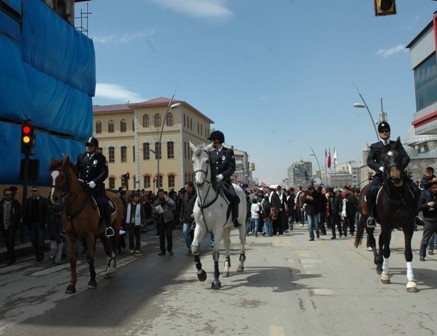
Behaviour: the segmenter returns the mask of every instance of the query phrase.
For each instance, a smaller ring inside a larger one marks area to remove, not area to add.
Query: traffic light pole
[[[24,170],[23,175],[24,179],[23,182],[22,203],[22,218],[25,218],[26,210],[27,212],[27,198],[28,180],[29,160],[30,160],[29,155],[28,153],[25,154],[24,163]],[[21,238],[20,236],[21,243],[24,243],[25,234],[24,225],[23,221],[21,224]]]

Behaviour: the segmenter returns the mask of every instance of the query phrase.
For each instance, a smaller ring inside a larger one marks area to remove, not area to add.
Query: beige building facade
[[[193,179],[193,173],[189,140],[195,144],[207,143],[213,121],[185,101],[162,97],[139,103],[100,106],[96,104],[93,109],[94,136],[99,140],[100,149],[107,159],[109,164],[109,176],[106,182],[106,188],[117,189],[121,187],[128,190],[144,189],[155,193],[161,187],[165,190],[178,190],[184,186],[185,182]]]

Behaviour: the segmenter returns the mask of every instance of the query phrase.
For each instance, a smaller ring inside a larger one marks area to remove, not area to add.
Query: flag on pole
[[[335,148],[334,147],[334,151],[333,162],[334,168],[335,168],[338,162],[337,153]]]
[[[331,159],[330,148],[326,158],[326,166],[329,168],[331,168]],[[325,148],[325,152],[326,154],[326,150]]]

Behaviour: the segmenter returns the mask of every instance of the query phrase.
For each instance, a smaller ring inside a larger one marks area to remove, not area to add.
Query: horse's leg
[[[67,243],[69,252],[70,254],[69,258],[70,264],[70,283],[67,288],[66,290],[66,294],[73,294],[76,292],[76,288],[75,288],[77,281],[76,265],[77,261],[77,250],[75,242],[75,238],[73,234],[67,233],[65,238]]]
[[[206,230],[203,226],[198,223],[197,223],[195,228],[194,235],[191,247],[191,250],[194,257],[194,260],[197,271],[198,280],[202,282],[206,280],[207,276],[206,272],[202,269],[202,265],[200,261],[200,242],[205,234]]]
[[[389,264],[390,252],[391,254],[390,247],[391,235],[392,231],[391,228],[381,228],[382,231],[379,239],[382,240],[382,248],[383,262],[382,267],[381,282],[384,284],[390,284]],[[381,241],[380,242],[380,250],[381,248]]]
[[[244,270],[244,263],[246,259],[245,252],[245,246],[246,240],[245,229],[242,227],[239,228],[240,249],[239,264],[237,270],[237,272],[243,272]]]
[[[88,287],[89,289],[93,289],[97,287],[96,274],[96,273],[94,265],[95,258],[94,260],[95,252],[95,235],[90,233],[86,238],[87,250],[87,262],[89,266],[90,279],[88,283]]]
[[[407,228],[408,227],[404,227],[404,231],[405,251],[405,256],[407,271],[407,282],[406,287],[408,292],[412,292],[413,293],[417,292],[417,288],[413,273],[412,262],[413,256],[411,246],[411,242],[414,231],[414,224],[411,224],[411,226]]]
[[[214,279],[211,285],[212,290],[213,289],[217,289],[221,288],[221,283],[219,279],[220,274],[219,269],[219,242],[217,240],[214,246],[212,254],[214,262]],[[217,230],[214,234],[215,237],[219,237]],[[222,230],[221,234],[223,235],[224,233]]]
[[[116,248],[116,244],[117,238],[116,240],[117,232],[116,235],[112,237],[108,238],[103,234],[100,236],[102,241],[107,259],[107,264],[106,271],[103,278],[107,279],[115,277],[116,273]]]
[[[231,243],[230,238],[230,232],[231,232],[230,228],[225,228],[223,231],[223,239],[225,250],[225,259],[223,273],[223,277],[229,277],[230,271],[229,273],[230,266],[231,268],[230,253],[230,247]]]

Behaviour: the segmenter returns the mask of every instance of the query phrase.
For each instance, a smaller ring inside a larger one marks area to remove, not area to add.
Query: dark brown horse
[[[382,157],[384,168],[387,173],[387,177],[382,186],[378,191],[376,199],[376,221],[381,227],[377,250],[374,235],[374,228],[367,228],[365,224],[369,215],[365,198],[368,186],[364,187],[360,193],[359,202],[359,210],[361,215],[355,240],[355,247],[360,246],[365,228],[369,236],[369,244],[372,248],[374,255],[374,261],[377,266],[377,270],[381,275],[381,280],[385,285],[390,283],[389,267],[390,247],[390,243],[393,230],[401,228],[404,234],[405,250],[405,256],[407,271],[407,292],[416,292],[417,288],[414,279],[412,264],[413,254],[412,256],[411,242],[414,231],[414,219],[417,213],[417,208],[418,198],[410,189],[406,181],[406,177],[400,166],[400,156],[399,154],[400,138],[389,148],[383,150]]]
[[[76,290],[77,275],[76,270],[77,257],[76,238],[80,237],[85,240],[87,249],[87,261],[89,265],[90,277],[88,288],[95,288],[97,285],[94,264],[95,248],[96,236],[101,238],[107,258],[107,268],[104,277],[111,278],[115,276],[116,272],[116,264],[115,257],[118,244],[119,230],[122,220],[124,210],[124,206],[122,201],[115,193],[107,192],[107,195],[115,206],[115,210],[111,216],[112,222],[112,226],[116,232],[115,236],[109,238],[105,236],[104,232],[106,227],[104,222],[101,219],[95,202],[92,197],[86,184],[79,181],[74,167],[68,157],[64,159],[55,159],[51,161],[50,167],[52,179],[52,187],[49,199],[54,205],[65,201],[65,205],[62,215],[62,223],[65,230],[65,235],[70,254],[70,263],[71,279],[66,291],[67,294],[73,294]]]

